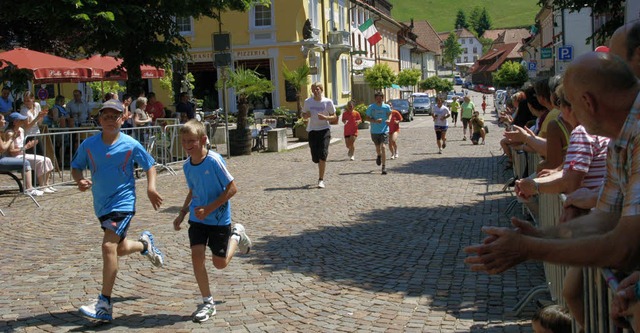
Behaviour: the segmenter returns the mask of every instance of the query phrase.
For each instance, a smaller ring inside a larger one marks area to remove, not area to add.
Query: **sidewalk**
[[[207,267],[218,314],[203,324],[192,323],[190,317],[201,297],[193,276],[186,228],[176,233],[171,226],[187,191],[181,171],[175,177],[163,171],[158,178],[158,191],[165,197],[162,209],[154,212],[146,196],[146,181],[138,182],[137,212],[128,234],[135,238],[142,230],[151,230],[166,258],[166,267],[158,270],[139,254],[122,258],[114,292],[114,321],[109,324],[96,324],[79,316],[77,308],[96,298],[101,282],[101,231],[93,213],[91,195],[69,187],[40,199],[41,209],[21,198],[9,209],[7,197],[0,197],[0,206],[8,217],[0,217],[0,332],[58,331],[197,332],[211,331],[242,332],[530,332],[529,319],[536,307],[530,303],[521,317],[515,318],[505,313],[532,287],[545,283],[541,263],[525,263],[496,277],[471,272],[464,263],[463,247],[483,240],[481,225],[509,225],[503,213],[512,197],[501,191],[506,176],[498,163],[500,131],[493,123],[485,146],[474,146],[462,139],[461,125],[450,128],[445,153],[438,156],[431,117],[419,115],[414,122],[401,124],[399,159],[386,161],[389,174],[383,176],[375,162],[375,151],[367,130],[361,131],[356,146],[356,161],[348,161],[345,145],[339,141],[330,146],[325,189],[316,189],[317,168],[310,160],[309,150],[305,146],[279,153],[255,153],[226,160],[238,186],[238,193],[232,200],[233,221],[244,224],[255,245],[249,255],[237,255],[225,270],[214,270],[208,258]],[[335,128],[333,138],[340,141],[342,132]]]

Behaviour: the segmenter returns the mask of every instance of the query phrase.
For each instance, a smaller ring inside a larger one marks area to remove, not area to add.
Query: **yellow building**
[[[305,0],[301,1],[281,0],[273,0],[271,6],[255,5],[246,13],[232,12],[221,13],[221,28],[218,21],[210,18],[203,18],[196,20],[189,18],[179,18],[182,32],[191,45],[190,51],[191,59],[187,65],[187,70],[193,74],[195,79],[194,97],[212,99],[215,106],[221,106],[222,92],[214,88],[220,76],[213,59],[212,35],[220,31],[231,33],[231,64],[233,68],[241,66],[255,70],[273,82],[276,87],[274,92],[252,101],[251,109],[271,109],[279,106],[292,110],[296,109],[295,94],[285,86],[282,71],[285,64],[291,71],[306,63],[312,68],[312,74],[309,78],[309,82],[322,82],[325,87],[325,96],[333,100],[336,105],[345,105],[351,94],[349,61],[350,41],[347,0]],[[236,111],[234,91],[228,90],[227,103],[230,112]],[[302,88],[302,99],[310,95],[309,87]]]

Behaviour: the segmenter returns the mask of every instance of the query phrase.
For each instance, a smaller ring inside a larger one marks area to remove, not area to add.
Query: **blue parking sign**
[[[531,71],[536,71],[537,69],[537,62],[533,61],[530,61],[528,64],[528,70]]]
[[[563,46],[558,48],[558,60],[563,61],[571,61],[572,59],[572,46]]]

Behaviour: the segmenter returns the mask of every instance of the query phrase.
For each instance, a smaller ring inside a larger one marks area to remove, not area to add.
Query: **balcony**
[[[302,44],[301,51],[306,57],[310,51],[319,52],[324,51],[324,46],[320,40],[320,30],[315,28],[311,29],[311,37],[303,40],[301,43]]]
[[[331,31],[328,33],[328,37],[329,47],[332,48],[351,48],[350,39],[350,33],[347,31]]]

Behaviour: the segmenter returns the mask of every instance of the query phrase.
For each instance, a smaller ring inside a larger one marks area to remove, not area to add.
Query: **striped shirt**
[[[607,147],[609,143],[609,138],[605,137],[592,135],[588,134],[583,126],[579,124],[571,133],[564,165],[563,169],[565,173],[569,170],[585,173],[581,186],[590,189],[598,189],[602,184],[606,175],[606,167]]]
[[[601,190],[596,208],[605,212],[620,212],[622,216],[629,216],[640,215],[640,93],[639,93],[625,121],[618,137],[611,141],[608,148],[607,170],[607,174],[604,185]]]

